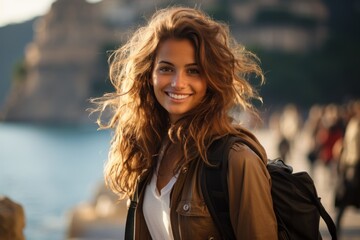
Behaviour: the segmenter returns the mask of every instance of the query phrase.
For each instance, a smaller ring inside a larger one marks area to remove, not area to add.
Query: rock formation
[[[25,226],[25,215],[22,206],[5,196],[0,196],[0,240],[25,240],[23,230]]]
[[[83,122],[87,120],[86,108],[88,104],[87,100],[91,97],[98,82],[106,83],[106,71],[101,68],[100,60],[106,62],[104,46],[110,42],[115,41],[113,29],[107,28],[104,24],[104,20],[101,16],[101,10],[98,5],[89,3],[84,0],[59,0],[54,2],[49,13],[39,20],[36,24],[34,41],[27,47],[25,58],[26,75],[21,85],[14,87],[5,112],[7,120],[12,120],[50,122]]]
[[[117,196],[103,185],[99,186],[92,202],[88,202],[77,205],[74,209],[72,209],[69,215],[69,224],[67,232],[67,239],[106,239],[123,239],[127,212],[127,199],[121,200],[119,201]]]

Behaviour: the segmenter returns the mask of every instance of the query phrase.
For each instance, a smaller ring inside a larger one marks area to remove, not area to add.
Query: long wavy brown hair
[[[183,165],[197,158],[207,162],[206,151],[213,140],[217,137],[228,134],[248,135],[262,149],[255,137],[242,128],[234,125],[232,120],[229,116],[229,111],[235,106],[241,106],[242,110],[252,113],[257,113],[250,100],[256,98],[260,99],[256,91],[249,82],[249,78],[253,76],[259,77],[261,83],[265,80],[257,57],[235,41],[231,36],[227,25],[213,20],[201,10],[183,7],[172,7],[157,11],[151,18],[146,26],[140,27],[124,45],[113,52],[109,58],[110,71],[109,77],[116,90],[92,101],[98,106],[94,111],[100,111],[98,122],[101,128],[114,130],[108,160],[105,166],[105,180],[114,192],[129,195],[133,194],[137,179],[145,171],[154,166],[156,157],[163,139],[168,135],[171,140],[181,144],[184,156]],[[200,68],[201,75],[206,79],[208,86],[207,92],[202,102],[175,123],[170,125],[167,111],[157,102],[151,83],[154,61],[159,43],[170,38],[190,40],[195,48],[196,60]],[[102,115],[110,110],[110,120],[101,123]]]

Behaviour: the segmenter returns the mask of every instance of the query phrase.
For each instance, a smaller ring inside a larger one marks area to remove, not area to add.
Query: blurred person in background
[[[314,144],[315,148],[313,149],[315,150],[313,158],[318,160],[324,168],[325,172],[325,186],[333,186],[336,179],[334,176],[336,176],[337,154],[334,155],[334,150],[337,146],[337,142],[342,140],[345,129],[343,119],[340,115],[340,106],[332,103],[324,106],[319,124],[317,127],[314,138],[315,143]]]
[[[345,134],[342,143],[342,149],[339,160],[338,165],[338,182],[335,194],[335,207],[338,209],[337,214],[336,223],[339,234],[341,229],[341,220],[343,216],[345,210],[347,206],[353,206],[360,209],[360,100],[351,103],[352,115],[346,127]]]
[[[321,126],[316,136],[319,142],[320,146],[319,157],[323,161],[325,165],[330,165],[334,162],[333,148],[336,142],[343,137],[344,131],[344,124],[340,115],[340,110],[338,105],[334,104],[330,104],[325,107],[321,122]]]
[[[314,167],[318,159],[318,157],[320,149],[320,144],[316,139],[317,134],[321,126],[321,119],[323,115],[324,107],[318,104],[314,104],[316,105],[311,106],[308,112],[308,115],[303,128],[303,131],[306,137],[308,144],[307,156],[307,160],[309,161],[311,175],[313,176],[314,171]]]
[[[116,89],[113,93],[107,94],[96,101],[101,112],[110,107],[113,111],[112,119],[101,127],[115,129],[110,150],[109,159],[105,167],[105,180],[114,192],[127,194],[131,198],[138,192],[139,198],[135,214],[134,234],[136,239],[221,239],[221,229],[217,228],[204,202],[200,186],[200,174],[203,167],[209,164],[207,157],[207,150],[214,141],[229,134],[238,135],[259,152],[260,156],[253,152],[249,147],[239,143],[233,145],[229,154],[228,183],[231,226],[237,239],[261,239],[272,240],[277,239],[277,224],[272,204],[270,176],[266,168],[267,158],[266,153],[255,136],[242,126],[234,124],[229,115],[230,109],[239,104],[244,111],[257,112],[249,100],[259,96],[246,77],[255,74],[263,81],[263,74],[256,57],[232,38],[226,25],[216,22],[199,10],[188,8],[168,8],[156,12],[147,25],[138,29],[128,42],[122,47],[116,50],[110,59],[110,77]]]
[[[302,126],[302,119],[299,112],[297,107],[295,104],[289,103],[284,107],[279,119],[279,127],[280,139],[278,145],[278,151],[282,160],[286,161],[290,154],[292,148],[294,148],[295,141],[298,136],[300,130]]]

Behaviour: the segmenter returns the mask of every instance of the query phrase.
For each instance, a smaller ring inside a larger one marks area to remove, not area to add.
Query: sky
[[[0,0],[0,27],[10,24],[14,23],[18,23],[34,18],[32,17],[40,16],[44,15],[50,8],[52,3],[57,0]],[[101,0],[86,0],[89,2],[97,2]]]

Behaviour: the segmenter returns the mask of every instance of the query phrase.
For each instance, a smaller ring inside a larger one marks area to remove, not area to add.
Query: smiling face
[[[206,94],[207,84],[205,79],[201,77],[200,69],[195,59],[195,50],[191,42],[186,39],[168,39],[161,43],[158,48],[154,65],[154,69],[152,75],[152,82],[156,98],[163,108],[168,112],[170,120],[173,124],[181,117],[200,103]]]

